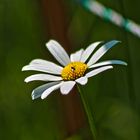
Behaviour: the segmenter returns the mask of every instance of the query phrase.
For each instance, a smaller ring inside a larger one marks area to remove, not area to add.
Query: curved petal
[[[70,58],[71,62],[75,62],[80,61],[81,57],[82,54],[84,50],[82,49],[80,49],[80,50],[70,55]]]
[[[68,55],[64,49],[63,49],[59,43],[54,40],[50,40],[47,44],[46,42],[46,46],[51,53],[56,59],[58,62],[64,66],[66,66],[69,62],[70,64],[70,59]]]
[[[127,63],[123,61],[119,60],[109,60],[101,62],[91,65],[89,68],[93,68],[102,66],[112,64],[118,64],[123,65],[127,65]]]
[[[48,64],[47,65],[37,64],[31,64],[27,65],[22,68],[22,71],[26,71],[30,70],[35,71],[46,72],[47,73],[56,74],[60,75],[63,68],[58,66],[53,63],[49,62],[47,62]]]
[[[41,99],[45,99],[50,93],[51,95],[51,91],[52,93],[53,91],[59,89],[57,88],[61,88],[60,87],[62,83],[63,82],[60,83],[50,87],[43,92],[41,96]]]
[[[36,88],[32,91],[32,95],[30,96],[32,96],[32,100],[36,99],[40,97],[41,97],[42,93],[47,89],[51,87],[60,83],[61,82],[50,82],[52,83],[48,83],[40,86]]]
[[[103,66],[105,67],[101,67],[91,71],[86,74],[86,76],[87,78],[97,75],[97,74],[109,69],[112,69],[114,67],[112,66]]]
[[[86,62],[86,61],[95,49],[101,42],[101,41],[97,42],[91,44],[86,48],[81,57],[81,62]]]
[[[36,80],[41,81],[59,81],[63,79],[59,76],[57,76],[46,74],[34,74],[36,75],[32,75],[28,77],[24,80],[26,83],[33,81],[38,81]]]
[[[96,51],[90,59],[88,63],[86,64],[89,66],[90,66],[98,61],[106,52],[116,44],[120,42],[121,41],[113,40],[111,41],[110,41],[106,43]]]
[[[41,59],[36,59],[32,60],[29,64],[30,65],[41,65],[43,68],[43,66],[47,68],[48,66],[48,70],[49,69],[53,71],[56,71],[60,73],[61,73],[61,72],[63,69],[64,68],[50,61],[45,60]]]
[[[50,61],[45,60],[41,59],[35,59],[31,61],[30,64],[46,65],[45,66],[55,69],[54,68],[58,70],[58,71],[62,71],[63,67],[56,64]]]
[[[66,95],[67,94],[70,92],[76,83],[75,81],[66,81],[64,82],[63,82],[60,88],[61,93]]]
[[[85,76],[83,77],[81,77],[75,80],[76,82],[82,85],[84,85],[88,82],[88,78]]]

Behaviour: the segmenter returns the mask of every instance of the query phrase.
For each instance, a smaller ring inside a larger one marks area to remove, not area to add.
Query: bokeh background
[[[83,87],[84,94],[94,118],[98,136],[97,140],[140,140],[140,64],[140,38],[120,28],[106,20],[103,20],[87,10],[75,0],[0,0],[0,58],[1,62],[0,71],[0,139],[3,140],[91,140],[92,138],[85,112],[79,95],[76,88],[67,96],[62,96],[59,91],[53,93],[45,100],[38,99],[34,101],[31,100],[31,92],[36,86],[43,84],[40,82],[34,82],[27,84],[24,83],[24,78],[33,73],[31,72],[21,72],[22,67],[27,64],[33,59],[38,58],[52,60],[56,62],[45,47],[45,43],[50,39],[55,39],[60,42],[69,53],[71,53],[81,48],[87,47],[90,43],[101,40],[109,41],[107,40],[117,39],[122,41],[122,43],[118,45],[105,55],[102,59],[109,59],[118,58],[128,62],[128,67],[119,66],[115,66],[115,69],[103,73],[90,79],[88,84]],[[99,0],[102,4],[115,10],[122,14],[123,16],[131,19],[140,24],[140,8],[139,10],[140,0]]]

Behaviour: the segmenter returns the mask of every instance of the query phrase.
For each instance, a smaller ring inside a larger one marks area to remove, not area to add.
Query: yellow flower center
[[[72,62],[70,63],[66,66],[63,68],[61,75],[64,81],[65,80],[74,80],[78,78],[83,76],[88,67],[87,65],[81,62]]]

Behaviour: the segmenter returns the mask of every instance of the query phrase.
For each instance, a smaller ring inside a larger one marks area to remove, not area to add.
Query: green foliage
[[[61,98],[59,95],[59,91],[51,95],[45,100],[40,99],[33,101],[31,99],[31,91],[41,83],[24,84],[24,78],[30,74],[21,72],[21,68],[35,58],[41,58],[48,59],[49,55],[45,48],[45,42],[52,37],[48,35],[45,35],[44,30],[49,27],[43,23],[43,10],[41,10],[41,6],[38,1],[30,0],[1,0],[0,5],[0,61],[1,59],[0,75],[0,138],[6,140],[46,140],[90,140],[90,132],[87,120],[77,129],[73,133],[67,134],[67,124]],[[83,89],[84,95],[85,95],[89,105],[90,111],[94,114],[95,126],[97,130],[97,140],[139,140],[140,122],[139,118],[140,114],[140,99],[139,72],[140,68],[139,63],[140,59],[139,55],[140,49],[139,45],[140,41],[139,39],[130,33],[128,33],[112,24],[102,20],[84,9],[83,7],[76,5],[75,1],[64,1],[67,11],[66,15],[69,20],[67,35],[72,45],[71,50],[77,50],[82,47],[84,48],[92,42],[99,40],[110,40],[115,39],[123,41],[118,47],[114,48],[105,56],[101,59],[106,59],[119,58],[128,62],[128,67],[115,66],[115,69],[106,72],[90,79],[88,84]],[[104,0],[103,3],[118,11],[124,15],[140,23],[139,18],[139,1],[118,1],[106,1]],[[132,4],[136,6],[134,10]]]

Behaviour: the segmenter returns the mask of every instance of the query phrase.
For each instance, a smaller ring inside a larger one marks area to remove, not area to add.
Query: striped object
[[[98,2],[94,0],[79,0],[80,3],[90,11],[96,15],[111,22],[116,25],[120,27],[122,27],[128,31],[139,37],[140,37],[140,25],[136,24],[136,23],[129,19],[125,19],[122,15],[115,11],[109,8],[106,8],[105,6]]]

